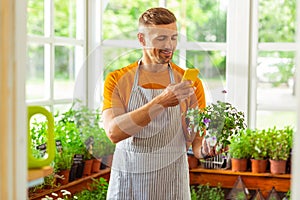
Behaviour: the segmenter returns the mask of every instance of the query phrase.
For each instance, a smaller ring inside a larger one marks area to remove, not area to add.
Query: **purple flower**
[[[207,118],[206,119],[205,117],[203,121],[206,126],[208,126],[208,124],[209,124],[211,120]]]

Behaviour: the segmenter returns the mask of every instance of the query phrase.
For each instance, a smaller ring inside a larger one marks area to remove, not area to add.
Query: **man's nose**
[[[165,48],[169,49],[173,49],[174,45],[175,47],[176,42],[177,41],[175,41],[170,38],[171,39],[167,39],[165,43]]]

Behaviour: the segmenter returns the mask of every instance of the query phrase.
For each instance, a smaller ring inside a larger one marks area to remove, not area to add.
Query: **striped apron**
[[[117,143],[113,160],[107,197],[108,200],[190,200],[189,175],[185,141],[185,137],[183,133],[182,126],[180,105],[168,108],[153,120],[139,132],[133,136]],[[134,82],[128,105],[128,112],[132,111],[146,104],[163,91],[162,89],[147,89],[143,88],[138,85],[139,73],[139,66],[135,75]],[[171,83],[175,83],[173,72],[170,66],[168,67]]]

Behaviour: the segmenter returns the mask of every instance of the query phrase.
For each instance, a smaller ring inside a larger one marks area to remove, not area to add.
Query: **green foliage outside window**
[[[104,40],[109,39],[136,39],[137,28],[138,24],[138,19],[142,12],[151,7],[158,7],[158,1],[148,0],[150,1],[141,0],[133,1],[123,0],[109,0],[106,8],[103,14],[103,29],[102,36]]]
[[[226,42],[226,22],[227,10],[226,5],[229,0],[191,0],[187,1],[177,0],[173,1],[167,0],[166,7],[171,9],[177,15],[179,32],[189,41],[196,42]],[[129,3],[127,0],[109,0],[107,4],[103,0],[102,5],[104,6],[102,20],[102,36],[103,40],[112,39],[119,40],[123,39],[137,41],[136,35],[138,22],[138,18],[143,11],[151,7],[159,6],[159,1],[141,0],[133,1]],[[259,0],[259,42],[295,42],[296,1],[292,0],[272,1],[274,0]],[[54,0],[54,35],[60,37],[76,37],[76,5],[76,1],[71,0],[67,1],[62,1]],[[126,66],[132,62],[140,58],[141,52],[137,49],[129,49],[114,47],[112,48],[104,47],[104,78],[109,72]],[[216,51],[207,52],[203,51],[194,52],[190,50],[186,58],[181,58],[187,60],[187,67],[195,66],[198,68],[207,64],[206,57],[209,58],[209,68],[215,68],[216,73],[215,76],[225,74],[226,68],[226,57],[224,52]],[[45,22],[44,9],[47,1],[29,0],[27,8],[28,13],[27,28],[29,35],[35,35],[44,36]],[[55,64],[55,78],[64,79],[68,80],[73,78],[71,73],[73,65],[68,64],[75,60],[71,57],[74,50],[72,46],[65,48],[55,48],[56,63],[61,59],[65,61]],[[45,47],[41,46],[30,46],[29,57],[32,59],[40,58],[38,62],[33,62],[33,65],[43,65],[42,55]],[[277,66],[280,77],[280,82],[286,82],[291,76],[292,70],[290,65],[286,68],[280,65]],[[30,66],[35,69],[42,77],[44,71],[38,66]],[[278,52],[277,57],[285,58],[285,52]],[[278,78],[278,74],[270,74],[270,79]],[[177,63],[178,57],[173,58]],[[205,56],[198,52],[205,52]],[[32,55],[36,50],[39,52]]]
[[[28,14],[27,17],[27,33],[30,35],[43,35],[44,33],[44,1],[38,0],[28,0],[27,9]]]
[[[279,1],[269,0],[260,0],[259,3],[259,42],[295,42],[296,14],[296,0],[283,0]]]
[[[206,0],[202,1],[196,0],[192,0],[187,2],[186,17],[187,15],[187,37],[189,41],[213,42],[226,42],[226,18],[227,12],[226,14],[225,5],[224,7],[219,3],[227,1]]]
[[[54,9],[55,7],[54,14],[54,31],[56,36],[67,37],[75,37],[76,35],[76,1],[72,0],[61,1],[59,0],[54,0]]]

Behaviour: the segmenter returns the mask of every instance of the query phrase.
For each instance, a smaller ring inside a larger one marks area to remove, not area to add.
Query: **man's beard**
[[[173,52],[171,55],[167,56],[163,55],[159,52],[158,57],[159,64],[165,64],[169,63],[172,59],[173,55]]]

